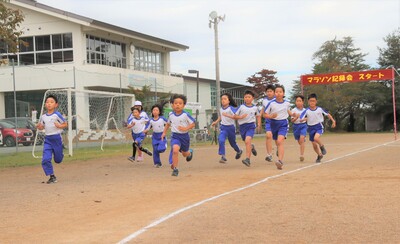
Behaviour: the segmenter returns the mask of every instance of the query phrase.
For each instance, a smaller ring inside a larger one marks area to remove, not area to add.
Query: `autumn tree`
[[[355,131],[357,118],[363,117],[362,111],[365,104],[365,97],[368,83],[360,83],[354,84],[351,83],[347,84],[343,84],[306,86],[304,89],[305,96],[312,93],[318,94],[319,105],[329,110],[336,119],[338,128],[350,131]],[[334,39],[325,42],[313,55],[312,58],[315,62],[312,70],[312,74],[358,71],[371,68],[365,62],[364,58],[367,54],[362,53],[360,48],[355,48],[352,37],[345,37],[341,40]],[[298,94],[300,86],[298,85],[292,90],[293,94]],[[359,124],[358,128],[363,128],[362,124]],[[363,119],[358,121],[363,124]]]
[[[15,9],[7,8],[4,3],[9,1],[0,0],[0,43],[2,42],[4,46],[3,47],[7,53],[14,53],[18,52],[18,47],[20,43],[19,38],[23,33],[19,28],[24,19],[24,17],[21,10]],[[25,43],[21,43],[25,45]]]
[[[397,72],[395,72],[396,82],[397,86],[395,86],[396,105],[397,109],[396,114],[397,120],[397,124],[399,124],[400,118],[400,103],[399,99],[400,89],[399,83],[400,79],[399,74],[397,73],[400,68],[400,27],[382,39],[386,42],[386,47],[378,47],[379,52],[379,56],[377,61],[380,66],[380,68],[385,69],[389,67],[393,67]],[[392,84],[391,80],[386,82],[381,82],[381,85],[378,90],[370,95],[379,101],[375,106],[371,107],[372,112],[386,111],[390,111],[385,118],[383,128],[386,129],[393,129],[393,118],[394,118],[392,106],[393,106],[393,102],[391,94],[392,92]]]
[[[266,69],[262,69],[262,70],[247,78],[247,82],[253,85],[255,93],[256,92],[262,98],[265,94],[265,89],[268,84],[274,84],[279,82],[278,78],[275,77],[276,71]]]

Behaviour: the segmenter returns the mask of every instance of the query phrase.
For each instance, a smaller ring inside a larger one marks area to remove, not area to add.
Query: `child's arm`
[[[330,127],[335,128],[336,126],[336,122],[331,115],[331,114],[326,115],[328,116],[328,117],[332,122],[332,126]]]
[[[44,126],[42,122],[40,122],[36,124],[36,128],[40,130],[43,130],[44,128]]]
[[[237,119],[235,120],[239,119],[242,119],[248,116],[248,114],[236,115],[236,114],[232,116],[232,119]]]
[[[277,117],[277,113],[274,113],[270,114],[266,112],[264,112],[264,118],[271,119],[273,119]]]
[[[66,128],[68,125],[67,121],[62,122],[64,123],[55,122],[54,124],[57,128],[62,129]]]
[[[165,137],[167,132],[170,127],[170,124],[168,123],[166,123],[164,129],[164,130],[161,136],[161,140],[164,140]]]
[[[178,129],[182,131],[188,131],[193,128],[195,127],[195,122],[192,123],[187,126],[188,127],[179,126]]]

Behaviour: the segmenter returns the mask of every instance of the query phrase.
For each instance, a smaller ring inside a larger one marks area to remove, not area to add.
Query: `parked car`
[[[28,146],[33,144],[34,142],[33,131],[27,128],[20,128],[14,129],[16,128],[15,124],[9,121],[5,120],[1,120],[0,123],[0,130],[2,137],[2,145],[6,145],[8,147],[12,147],[16,145],[16,139],[18,136],[18,143],[22,143],[24,146]]]
[[[31,118],[27,117],[17,117],[17,127],[20,128],[27,128],[32,130],[33,134],[33,140],[35,140],[36,134],[37,133],[38,133],[36,145],[42,145],[44,140],[45,133],[39,130],[37,130],[35,123],[32,122]],[[15,123],[15,117],[10,117],[8,118],[3,119],[9,121]]]

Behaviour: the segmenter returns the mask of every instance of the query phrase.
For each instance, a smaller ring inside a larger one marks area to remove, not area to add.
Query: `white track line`
[[[238,192],[253,187],[269,180],[277,178],[300,171],[313,167],[319,166],[323,164],[328,163],[344,158],[352,156],[356,154],[365,152],[379,147],[386,146],[395,142],[399,140],[386,143],[378,145],[361,150],[341,156],[322,162],[318,164],[314,164],[303,167],[290,171],[276,175],[267,177],[261,180],[240,188],[217,195],[206,199],[188,206],[180,209],[169,214],[164,216],[148,225],[135,232],[118,242],[118,244],[124,244],[132,240],[148,230],[164,222],[169,219],[178,215],[181,213],[201,205],[205,203],[209,202],[230,194]]]

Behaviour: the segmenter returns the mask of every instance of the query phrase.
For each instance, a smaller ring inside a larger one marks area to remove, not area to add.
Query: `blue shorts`
[[[137,142],[137,143],[140,147],[142,143],[145,138],[145,134],[142,132],[137,134],[132,132],[132,135],[133,141]]]
[[[265,131],[268,132],[268,131],[271,132],[271,120],[269,119],[265,119]]]
[[[324,130],[323,126],[321,125],[323,124],[315,124],[317,125],[308,126],[309,139],[312,143],[314,140],[315,134],[317,134],[317,133],[321,135],[323,134]]]
[[[288,131],[289,127],[288,126],[288,122],[285,118],[285,120],[273,120],[272,118],[271,123],[271,129],[273,140],[277,140],[279,135],[283,136],[286,138]]]
[[[298,124],[293,124],[293,132],[295,140],[299,140],[300,138],[300,136],[306,136],[307,132],[307,124],[305,123],[300,123]]]
[[[183,152],[188,152],[190,147],[190,137],[188,133],[182,133],[184,134],[176,133],[172,133],[171,140],[170,145],[171,143],[171,153],[174,145],[178,145],[180,147],[180,151]]]
[[[239,129],[242,140],[245,141],[246,137],[248,137],[248,136],[252,138],[254,137],[255,129],[256,128],[255,123],[244,123],[246,124],[239,125]]]

